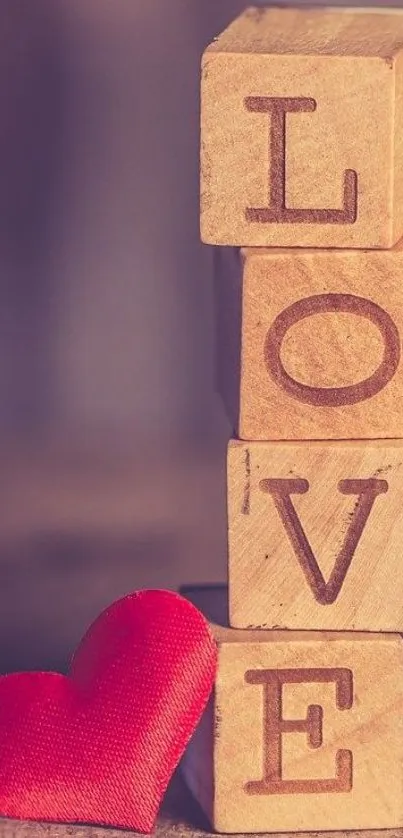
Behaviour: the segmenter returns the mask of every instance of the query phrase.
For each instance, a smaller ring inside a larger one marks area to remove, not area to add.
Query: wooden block
[[[242,336],[235,322],[234,327],[241,339],[240,366],[227,369],[228,380],[235,379],[240,387],[240,413],[232,417],[235,435],[247,440],[304,439],[360,439],[403,437],[403,367],[401,355],[401,336],[403,332],[403,240],[390,251],[308,250],[244,249],[242,283],[223,278],[223,291],[237,295],[242,284]]]
[[[219,657],[215,694],[186,755],[183,767],[186,781],[203,806],[215,829],[222,832],[255,832],[394,828],[403,826],[403,649],[401,636],[396,634],[241,631],[214,625],[213,629],[218,643]],[[207,608],[213,596],[211,589],[205,596],[191,596],[198,606]]]
[[[224,245],[389,248],[403,235],[403,10],[249,8],[207,49],[202,62],[201,234],[204,242]]]
[[[264,628],[403,632],[403,439],[370,442],[230,442],[228,449],[228,524],[230,623],[235,628]]]

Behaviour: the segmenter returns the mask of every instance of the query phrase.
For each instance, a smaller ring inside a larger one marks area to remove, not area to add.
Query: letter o
[[[299,401],[317,406],[329,406],[334,407],[358,403],[375,395],[392,379],[399,365],[401,352],[399,332],[390,315],[378,305],[368,299],[349,294],[337,293],[327,293],[304,298],[284,309],[277,317],[268,331],[265,343],[264,353],[266,366],[271,377],[285,392]],[[368,319],[377,327],[383,339],[384,345],[383,360],[372,375],[354,385],[330,388],[309,386],[298,381],[288,374],[283,365],[280,356],[282,342],[290,327],[305,318],[324,312],[343,313],[351,313]]]

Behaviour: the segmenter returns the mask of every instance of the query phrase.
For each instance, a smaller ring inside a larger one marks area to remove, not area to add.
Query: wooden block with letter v
[[[221,625],[214,624],[213,629],[219,648],[218,669],[214,696],[189,746],[183,765],[186,782],[219,832],[271,832],[397,828],[403,826],[403,642],[398,634],[241,631],[222,626],[223,620],[216,616]],[[209,615],[219,597],[225,597],[225,591],[206,590],[204,594],[195,592],[188,596]]]
[[[218,254],[221,266],[217,284],[221,295],[242,296],[241,325],[234,317],[220,328],[219,352],[226,356],[231,345],[226,333],[241,341],[240,353],[233,351],[222,375],[227,391],[231,381],[239,388],[239,411],[235,399],[229,401],[235,435],[247,440],[302,439],[362,439],[403,437],[403,369],[401,347],[403,330],[403,240],[389,251],[244,249],[242,259],[238,257],[238,278],[235,273],[233,253]],[[235,306],[223,301],[221,311],[235,310]]]
[[[403,16],[400,9],[307,9],[249,8],[205,50],[202,75],[201,190],[201,231],[204,242],[224,245],[389,248],[403,235]]]
[[[230,623],[234,628],[297,629],[403,632],[403,584],[402,561],[403,537],[403,440],[384,440],[368,442],[230,442],[228,449],[228,535]]]

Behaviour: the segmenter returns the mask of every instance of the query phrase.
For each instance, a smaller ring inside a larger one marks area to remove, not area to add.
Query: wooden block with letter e
[[[225,276],[225,265],[217,282],[223,295],[242,297],[241,327],[233,319],[233,338],[241,341],[240,353],[233,351],[222,376],[229,391],[231,379],[239,389],[239,411],[236,398],[229,399],[235,435],[247,440],[302,439],[362,439],[403,437],[403,367],[401,355],[403,328],[403,240],[389,251],[245,249],[238,261],[239,279],[234,277],[234,258],[231,254],[230,276]],[[231,327],[228,321],[219,338],[219,351],[225,355],[231,343],[226,336]],[[222,253],[220,259],[227,265],[227,253]],[[232,307],[229,302],[220,306],[223,311]]]
[[[218,669],[214,696],[191,742],[183,764],[186,781],[217,830],[223,832],[271,832],[397,828],[403,826],[403,640],[398,634],[241,631],[214,624],[213,629],[219,648]],[[204,596],[195,592],[189,595],[207,614],[220,592],[207,590]]]
[[[403,235],[403,16],[400,9],[369,10],[249,8],[205,50],[202,68],[201,229],[204,242],[224,245],[389,248]]]
[[[230,442],[228,449],[228,533],[230,624],[237,628],[266,628],[403,632],[403,585],[402,562],[403,528],[403,439],[366,442]]]

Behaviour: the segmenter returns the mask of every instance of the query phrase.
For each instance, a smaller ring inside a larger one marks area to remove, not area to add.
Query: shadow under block
[[[212,625],[219,651],[215,693],[185,756],[183,770],[187,783],[217,830],[223,832],[255,832],[395,828],[403,826],[403,642],[397,634],[241,631]],[[213,592],[206,591],[207,608]],[[203,600],[196,596],[195,603],[203,608]]]
[[[217,284],[221,301],[219,307],[219,350],[221,357],[221,375],[236,436],[246,440],[305,439],[362,439],[403,437],[403,369],[401,346],[403,331],[403,239],[393,249],[386,251],[244,249],[242,258],[236,258],[231,250],[221,255]],[[242,311],[239,319],[234,315],[231,323],[222,314],[240,307],[230,299],[242,295]],[[241,342],[240,351],[234,350],[234,340]],[[239,388],[239,409],[234,393]]]
[[[403,439],[368,442],[230,442],[228,449],[228,512],[229,612],[230,624],[236,628],[292,629],[303,630],[403,632]]]
[[[403,235],[403,14],[401,9],[273,9],[249,8],[205,50],[202,67],[201,206],[201,232],[203,241],[213,244],[247,246],[298,246],[375,248],[389,248]]]

